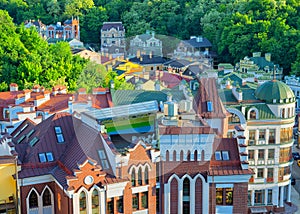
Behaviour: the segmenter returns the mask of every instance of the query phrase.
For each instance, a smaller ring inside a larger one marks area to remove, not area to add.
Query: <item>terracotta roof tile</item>
[[[200,86],[199,84],[199,89],[194,99],[194,110],[204,118],[225,118],[227,113],[225,108],[222,103],[219,97],[215,78],[202,78],[199,80]],[[212,110],[209,110],[208,106],[208,102],[212,102]]]

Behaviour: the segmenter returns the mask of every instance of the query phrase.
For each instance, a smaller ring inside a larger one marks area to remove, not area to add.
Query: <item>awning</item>
[[[264,207],[253,207],[251,208],[250,209],[251,213],[267,213],[268,212],[266,208]]]

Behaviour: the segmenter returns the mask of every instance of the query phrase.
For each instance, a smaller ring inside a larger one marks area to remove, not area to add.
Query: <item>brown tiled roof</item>
[[[225,118],[227,113],[219,97],[217,88],[216,83],[216,79],[214,78],[203,78],[199,79],[199,89],[194,99],[194,110],[204,118]],[[212,111],[208,111],[208,107],[207,102],[209,101],[213,102],[212,103]]]
[[[217,132],[217,129],[212,128],[208,126],[198,127],[187,127],[163,126],[159,126],[159,131],[161,135],[182,134],[212,134]]]
[[[66,177],[74,172],[74,170],[79,169],[79,165],[83,164],[87,160],[91,159],[101,164],[100,159],[98,154],[98,150],[102,149],[105,151],[102,139],[99,132],[85,124],[80,120],[67,113],[57,113],[33,127],[29,126],[23,130],[24,134],[27,133],[34,128],[35,132],[27,140],[23,140],[21,143],[17,144],[18,137],[12,139],[15,143],[15,148],[19,155],[19,160],[23,166],[19,176],[20,178],[29,177],[45,174],[50,174],[54,176],[61,185],[67,188]],[[38,155],[40,153],[44,153],[46,152],[52,152],[54,159],[54,163],[40,163]],[[56,125],[61,127],[65,143],[58,143],[57,140],[54,128]],[[32,148],[29,143],[36,136],[39,140]],[[112,174],[111,168],[104,171],[111,174]]]
[[[92,107],[100,109],[104,108],[113,107],[113,101],[112,103],[111,93],[107,91],[106,94],[76,94],[74,97],[74,102],[85,103],[87,103],[90,98],[92,102]]]
[[[234,138],[220,138],[216,137],[214,143],[214,151],[228,151],[229,155],[229,160],[217,160],[215,159],[215,155],[212,155],[210,163],[209,175],[231,175],[248,174],[252,174],[252,170],[243,170],[241,166],[242,162],[241,164],[238,148],[237,140]]]
[[[68,108],[68,101],[71,96],[72,98],[72,95],[70,94],[59,94],[55,96],[50,96],[50,100],[47,101],[41,105],[37,107],[37,110],[40,111],[49,111],[49,113],[53,113],[58,112],[62,110],[64,110]]]

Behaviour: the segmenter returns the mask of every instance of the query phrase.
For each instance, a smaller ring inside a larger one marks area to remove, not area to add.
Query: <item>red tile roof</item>
[[[237,140],[234,138],[220,138],[216,137],[214,142],[214,146],[213,150],[216,151],[228,151],[229,155],[229,160],[217,160],[215,159],[215,155],[216,154],[212,155],[210,163],[209,175],[221,176],[224,175],[235,175],[246,174],[250,174],[254,173],[250,170],[246,170],[242,169],[238,147]]]
[[[50,100],[46,101],[46,102],[39,106],[37,108],[38,111],[47,111],[52,114],[56,112],[58,112],[64,110],[68,108],[68,102],[70,97],[72,97],[72,95],[70,94],[59,94],[55,96],[50,96]]]
[[[208,126],[198,127],[184,127],[166,126],[159,126],[159,132],[161,135],[182,134],[213,134],[217,132],[217,129],[212,128]]]
[[[225,118],[227,113],[227,112],[220,99],[218,93],[216,83],[216,79],[214,78],[202,78],[199,80],[199,84],[200,83],[198,92],[195,97],[194,100],[194,110],[204,118]],[[212,104],[212,111],[209,111],[207,102],[210,101]]]

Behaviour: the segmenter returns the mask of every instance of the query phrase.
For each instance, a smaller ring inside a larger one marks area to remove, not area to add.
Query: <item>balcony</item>
[[[265,178],[255,178],[254,182],[257,183],[265,183]]]
[[[289,180],[291,176],[291,174],[286,174],[288,175],[284,175],[283,178],[284,181]]]
[[[268,177],[267,179],[267,183],[273,183],[274,182],[274,178],[272,177]]]
[[[257,165],[264,165],[265,164],[265,160],[261,159],[258,159],[257,161]]]

